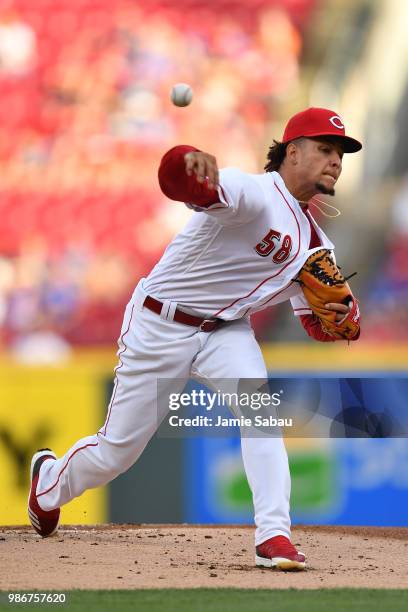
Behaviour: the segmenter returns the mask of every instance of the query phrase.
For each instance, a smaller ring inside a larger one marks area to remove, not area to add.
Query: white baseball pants
[[[200,332],[195,328],[166,319],[163,312],[173,316],[176,304],[165,302],[160,316],[143,307],[145,296],[141,280],[126,308],[119,344],[119,364],[116,369],[115,383],[105,423],[97,433],[80,440],[61,457],[55,461],[46,461],[41,468],[37,489],[38,502],[43,510],[50,510],[62,506],[87,489],[106,484],[135,463],[158,427],[157,410],[157,378],[168,379],[170,393],[182,393],[184,382],[195,376],[201,379],[266,378],[266,369],[260,349],[247,319],[237,320],[211,333]],[[282,437],[242,437],[241,444],[244,466],[253,497],[256,524],[255,543],[257,545],[276,535],[290,536],[289,500],[290,494],[290,477],[286,450]]]

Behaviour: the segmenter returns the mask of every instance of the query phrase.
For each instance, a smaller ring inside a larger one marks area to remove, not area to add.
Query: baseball
[[[173,104],[179,107],[183,107],[187,106],[191,103],[193,94],[191,87],[185,83],[179,83],[174,85],[171,91],[171,100]]]

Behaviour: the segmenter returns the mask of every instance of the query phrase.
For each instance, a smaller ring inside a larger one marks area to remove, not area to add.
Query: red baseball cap
[[[282,142],[286,143],[300,137],[336,136],[341,139],[343,147],[344,153],[351,153],[359,151],[362,147],[361,143],[355,139],[345,134],[345,128],[341,117],[332,110],[316,107],[312,107],[296,114],[289,119],[284,131]]]

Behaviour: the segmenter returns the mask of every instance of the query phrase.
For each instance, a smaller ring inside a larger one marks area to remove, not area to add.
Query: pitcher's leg
[[[124,347],[116,373],[115,385],[105,424],[98,433],[80,440],[62,457],[56,460],[46,460],[41,467],[36,491],[38,503],[43,510],[50,510],[63,505],[89,488],[93,488],[107,483],[135,463],[159,425],[157,405],[157,378],[169,378],[173,393],[183,389],[176,389],[174,379],[188,379],[192,360],[200,345],[198,339],[186,326],[162,320],[150,311],[143,310],[129,324],[129,330],[123,339]]]
[[[276,535],[283,535],[290,538],[290,523],[289,510],[290,488],[290,478],[287,454],[283,439],[279,437],[269,437],[249,438],[241,437],[241,445],[243,461],[249,485],[252,491],[256,525],[255,544],[257,545]]]
[[[80,439],[64,456],[54,461],[50,460],[44,461],[40,471],[40,479],[37,488],[37,500],[42,509],[48,511],[61,506],[83,493],[87,489],[106,484],[126,468],[122,464],[125,455],[116,454],[99,441],[98,434]]]
[[[139,457],[157,428],[155,380],[147,379],[140,373],[134,372],[134,383],[129,390],[126,385],[131,382],[133,377],[123,377],[118,373],[106,421],[104,425],[97,434],[81,439],[58,460],[45,462],[40,473],[40,479],[37,489],[37,498],[40,505],[45,511],[61,506],[88,489],[104,485],[131,467]]]
[[[275,535],[290,537],[290,520],[289,511],[290,489],[290,477],[287,454],[284,442],[281,437],[260,437],[256,429],[252,438],[249,430],[244,428],[241,432],[241,446],[244,466],[249,485],[252,491],[256,525],[255,542],[258,544]],[[211,335],[203,349],[196,358],[192,366],[198,377],[212,382],[218,389],[222,386],[228,387],[225,391],[231,393],[235,391],[233,379],[249,379],[258,380],[267,379],[267,371],[260,348],[248,323],[242,320],[218,330]]]

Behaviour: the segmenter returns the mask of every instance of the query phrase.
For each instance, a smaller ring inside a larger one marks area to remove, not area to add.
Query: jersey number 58
[[[284,262],[289,257],[292,247],[292,240],[289,235],[285,235],[281,242],[281,233],[275,230],[270,229],[263,239],[254,247],[257,254],[263,257],[267,257],[275,250],[278,245],[280,246],[272,258],[273,262],[278,264]]]

